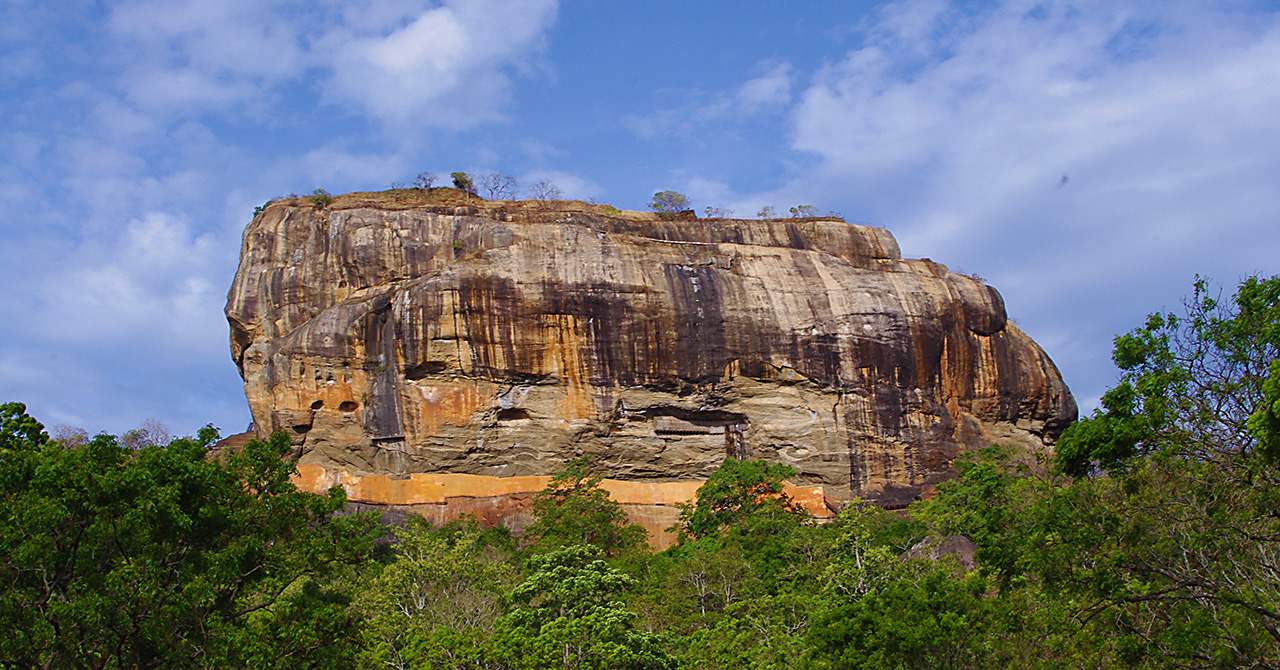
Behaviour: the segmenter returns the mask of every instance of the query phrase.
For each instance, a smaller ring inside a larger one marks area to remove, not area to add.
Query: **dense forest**
[[[413,518],[404,527],[386,527],[370,514],[347,514],[340,489],[319,497],[293,488],[287,436],[252,442],[233,458],[210,458],[216,430],[158,445],[126,445],[107,434],[79,441],[53,440],[20,403],[0,405],[0,668],[796,668],[1280,667],[1280,277],[1254,277],[1225,299],[1200,280],[1179,314],[1152,314],[1141,327],[1115,339],[1114,360],[1123,373],[1095,413],[1069,428],[1049,456],[994,445],[961,458],[958,476],[906,510],[886,511],[854,500],[831,523],[815,525],[780,493],[788,468],[757,461],[726,461],[680,514],[680,544],[657,553],[597,483],[588,460],[572,461],[533,502],[534,522],[520,537],[464,519],[435,529]]]

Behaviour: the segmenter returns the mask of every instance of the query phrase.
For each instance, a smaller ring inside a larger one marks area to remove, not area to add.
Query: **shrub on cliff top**
[[[665,219],[673,218],[678,213],[689,209],[691,204],[689,198],[685,195],[681,193],[669,190],[665,190],[654,194],[653,198],[649,206],[652,209]]]
[[[477,195],[473,179],[464,172],[455,172],[450,175],[455,188],[464,192],[470,195]]]
[[[324,189],[320,188],[316,188],[313,192],[309,199],[313,206],[318,209],[325,209],[333,202],[334,198],[331,194]]]
[[[413,182],[413,187],[424,191],[429,190],[432,188],[437,178],[435,173],[429,171],[419,172]]]

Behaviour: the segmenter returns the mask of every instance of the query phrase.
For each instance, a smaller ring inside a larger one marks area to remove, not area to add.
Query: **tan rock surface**
[[[415,483],[424,474],[480,475],[486,487],[503,478],[546,477],[578,454],[594,455],[605,477],[624,482],[698,482],[729,454],[786,463],[796,469],[796,486],[821,488],[835,501],[860,496],[886,504],[903,503],[952,473],[952,461],[961,451],[1000,440],[1040,448],[1076,416],[1075,404],[1049,357],[1008,320],[996,289],[928,260],[903,260],[888,231],[829,220],[662,221],[651,215],[569,202],[545,210],[532,203],[460,201],[457,192],[441,188],[429,195],[408,191],[341,196],[325,211],[300,200],[271,204],[248,225],[227,306],[232,348],[260,437],[281,429],[291,431],[303,463],[358,477],[386,476],[385,501],[424,495]]]

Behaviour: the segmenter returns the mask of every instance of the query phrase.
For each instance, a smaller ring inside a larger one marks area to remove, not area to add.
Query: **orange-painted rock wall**
[[[437,526],[467,514],[473,516],[484,526],[504,525],[519,534],[532,520],[530,513],[532,497],[552,480],[550,476],[536,476],[504,478],[448,473],[416,473],[405,476],[358,475],[313,464],[299,464],[294,482],[302,490],[323,493],[333,486],[340,486],[352,502],[376,505],[420,515]],[[627,513],[631,521],[646,528],[651,546],[662,549],[674,543],[676,535],[668,530],[678,519],[680,503],[693,501],[702,481],[642,482],[605,479],[599,484]],[[821,487],[799,487],[786,482],[783,491],[813,518],[823,520],[833,517],[832,505],[826,498]]]

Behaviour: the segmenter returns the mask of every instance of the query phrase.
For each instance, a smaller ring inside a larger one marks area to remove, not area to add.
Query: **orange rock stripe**
[[[542,491],[552,479],[548,476],[501,477],[448,473],[413,473],[404,478],[394,478],[384,475],[354,475],[344,471],[329,470],[318,464],[299,464],[293,481],[300,489],[320,493],[336,485],[342,487],[351,501],[391,505],[442,504],[453,497],[489,497]],[[620,504],[673,506],[692,500],[703,481],[643,482],[605,479],[599,483]],[[807,486],[799,487],[784,481],[784,492],[814,518],[829,518],[833,516],[826,502],[822,487]]]

